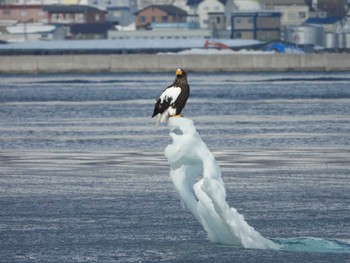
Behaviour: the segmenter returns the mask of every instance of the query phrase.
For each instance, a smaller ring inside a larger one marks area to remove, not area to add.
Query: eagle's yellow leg
[[[180,114],[176,114],[171,117],[184,117]]]

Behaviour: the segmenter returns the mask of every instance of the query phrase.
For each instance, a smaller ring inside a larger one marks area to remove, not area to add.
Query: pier
[[[54,55],[6,55],[0,56],[0,73],[23,73],[27,74],[48,73],[65,73],[124,72],[165,72],[172,71],[178,67],[183,67],[189,71],[204,72],[260,72],[269,71],[274,72],[297,71],[346,71],[350,70],[350,54],[330,53],[323,54],[228,54],[211,55],[197,54],[176,54],[172,55],[164,54],[160,55],[148,54],[112,54]]]

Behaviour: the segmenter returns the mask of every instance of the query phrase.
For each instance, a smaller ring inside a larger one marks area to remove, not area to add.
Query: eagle
[[[166,122],[169,117],[181,117],[180,113],[184,107],[190,94],[190,88],[187,82],[187,73],[181,68],[176,69],[176,77],[174,82],[164,90],[160,96],[156,101],[152,118],[158,115],[158,119],[156,125],[158,127],[160,123]]]

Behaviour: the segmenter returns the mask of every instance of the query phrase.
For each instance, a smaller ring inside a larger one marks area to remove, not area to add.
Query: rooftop
[[[43,10],[48,12],[51,13],[83,13],[89,11],[95,11],[106,12],[92,6],[78,5],[44,5],[43,8]]]
[[[305,21],[306,24],[333,24],[338,22],[342,20],[342,18],[338,17],[327,17],[325,18],[310,18]]]
[[[187,0],[187,1],[186,5],[191,6],[196,6],[200,4],[200,3],[204,1],[205,0]],[[224,5],[226,4],[227,0],[217,0],[220,2]]]
[[[145,10],[152,8],[156,8],[160,9],[169,14],[178,15],[187,15],[187,12],[184,10],[175,6],[171,5],[151,5],[137,11],[135,14],[137,14]]]
[[[246,17],[247,16],[256,16],[260,17],[267,16],[271,17],[272,16],[277,17],[281,16],[281,12],[280,11],[272,10],[248,10],[246,11],[236,11],[231,13],[232,16],[242,16]]]
[[[305,5],[305,0],[259,0],[260,4],[277,5]]]

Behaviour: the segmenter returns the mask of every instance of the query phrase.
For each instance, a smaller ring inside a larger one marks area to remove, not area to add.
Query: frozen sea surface
[[[156,129],[150,117],[153,111],[154,100],[174,78],[173,72],[166,74],[26,75],[0,75],[0,262],[213,262],[350,262],[350,253],[342,251],[335,252],[285,251],[246,249],[210,243],[205,232],[189,212],[183,209],[169,177],[169,167],[163,154],[164,148],[171,142],[167,126]],[[222,73],[202,74],[189,72],[191,95],[183,114],[194,120],[196,127],[221,166],[229,204],[243,214],[248,223],[267,238],[291,240],[295,238],[311,237],[350,242],[350,73],[334,73],[236,74]]]

